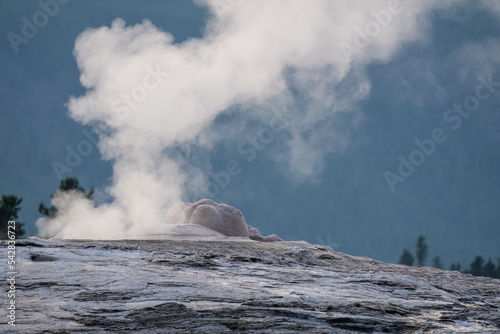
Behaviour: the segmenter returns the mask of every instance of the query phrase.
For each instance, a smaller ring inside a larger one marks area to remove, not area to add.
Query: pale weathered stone
[[[226,204],[216,202],[209,199],[203,199],[193,203],[178,203],[169,210],[166,220],[167,224],[172,225],[200,225],[209,228],[226,236],[235,237],[243,237],[262,242],[275,242],[283,240],[276,235],[264,236],[260,234],[259,230],[247,224],[240,210]]]

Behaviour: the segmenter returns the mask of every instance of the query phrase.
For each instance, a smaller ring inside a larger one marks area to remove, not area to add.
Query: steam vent
[[[47,240],[33,237],[16,241],[18,273],[16,279],[16,326],[9,332],[30,333],[125,333],[229,333],[233,332],[274,333],[430,332],[437,333],[500,333],[500,280],[474,276],[428,267],[411,267],[380,262],[368,258],[351,256],[334,251],[328,247],[300,241],[283,241],[275,235],[264,237],[254,228],[248,225],[240,211],[227,205],[203,200],[193,204],[181,203],[170,211],[168,219],[178,226],[199,226],[200,230],[193,235],[182,233],[155,236],[154,240],[68,240],[55,238]],[[201,238],[204,231],[213,238]]]

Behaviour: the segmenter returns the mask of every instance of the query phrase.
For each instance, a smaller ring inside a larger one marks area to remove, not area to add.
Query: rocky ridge
[[[104,332],[165,333],[221,333],[238,332],[277,333],[296,332],[319,333],[383,332],[490,333],[500,332],[500,280],[473,276],[427,267],[413,267],[383,263],[367,258],[351,256],[333,251],[328,247],[300,242],[284,242],[266,243],[228,238],[224,241],[168,240],[141,240],[95,241],[28,238],[16,242],[16,327],[2,324],[1,332],[38,333],[100,333]],[[6,308],[2,306],[2,316],[5,320]],[[7,279],[5,271],[1,280]],[[6,241],[1,244],[7,250]]]

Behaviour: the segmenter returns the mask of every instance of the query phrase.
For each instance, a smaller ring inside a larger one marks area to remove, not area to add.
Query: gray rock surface
[[[127,240],[117,241],[79,241],[30,238],[17,241],[16,250],[17,275],[16,280],[16,328],[1,324],[1,333],[102,333],[106,332],[159,333],[227,333],[232,332],[277,333],[297,332],[312,333],[392,332],[475,333],[500,332],[500,280],[473,276],[427,267],[410,267],[379,262],[368,258],[355,257],[332,251],[328,247],[299,242],[264,243],[252,241]],[[6,308],[2,307],[1,317],[5,319]],[[6,242],[2,242],[3,249],[7,248]],[[5,269],[2,280],[7,278]]]

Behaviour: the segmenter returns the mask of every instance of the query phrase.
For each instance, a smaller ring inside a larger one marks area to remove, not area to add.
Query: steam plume
[[[83,124],[91,124],[101,134],[99,148],[104,158],[113,162],[113,181],[108,190],[113,202],[95,207],[77,193],[66,193],[53,199],[60,213],[52,220],[42,218],[38,223],[42,237],[59,234],[65,238],[120,238],[161,231],[165,227],[168,209],[175,203],[184,200],[186,187],[195,185],[201,188],[207,186],[202,169],[187,162],[186,157],[172,156],[170,149],[198,145],[208,149],[221,135],[211,135],[209,130],[215,118],[236,105],[245,105],[247,112],[240,115],[241,119],[257,119],[265,122],[287,109],[289,138],[281,158],[297,176],[307,176],[321,170],[324,153],[345,148],[348,141],[348,129],[336,129],[336,113],[356,110],[355,103],[369,95],[370,85],[363,72],[366,63],[387,61],[402,44],[422,39],[425,33],[425,16],[433,7],[432,2],[295,0],[270,1],[266,0],[233,1],[234,5],[221,8],[219,0],[199,2],[209,8],[211,14],[203,38],[174,43],[173,36],[156,28],[148,21],[128,27],[123,20],[117,19],[108,27],[87,29],[76,40],[74,54],[81,73],[80,81],[87,90],[84,96],[70,98],[68,105],[70,117]]]

